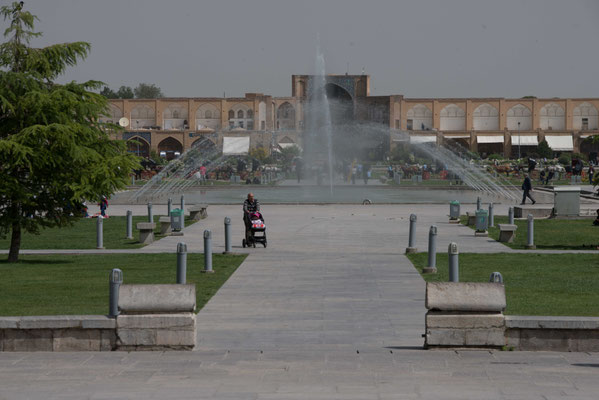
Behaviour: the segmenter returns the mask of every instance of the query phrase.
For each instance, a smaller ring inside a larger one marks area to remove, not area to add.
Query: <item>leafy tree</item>
[[[108,99],[114,99],[118,98],[118,96],[113,90],[106,86],[104,86],[104,87],[100,92],[100,94]]]
[[[263,147],[258,147],[254,148],[249,151],[249,156],[256,159],[261,163],[264,163],[268,156],[266,149]]]
[[[124,99],[130,99],[134,98],[134,93],[130,86],[122,86],[116,91],[117,98]]]
[[[4,33],[8,40],[0,45],[0,235],[5,236],[10,233],[11,239],[8,262],[18,261],[22,232],[39,233],[40,228],[69,225],[80,216],[83,199],[94,201],[126,185],[129,172],[139,165],[135,156],[128,154],[124,142],[111,140],[110,134],[117,126],[99,123],[99,115],[108,111],[106,98],[95,92],[103,85],[95,80],[82,83],[72,82],[61,86],[52,81],[88,54],[91,45],[85,42],[56,44],[41,48],[29,47],[30,40],[42,34],[34,31],[35,16],[23,9],[23,2],[0,7],[0,14],[11,23]]]
[[[161,89],[153,84],[140,83],[133,91],[136,98],[145,99],[161,98],[165,96],[162,93]]]
[[[543,158],[550,158],[553,156],[553,152],[551,148],[549,146],[546,140],[542,140],[538,145],[537,150],[538,155]]]

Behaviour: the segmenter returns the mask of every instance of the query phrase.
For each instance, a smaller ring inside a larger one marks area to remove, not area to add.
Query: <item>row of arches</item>
[[[170,104],[163,112],[163,130],[177,130],[189,128],[189,112],[187,106],[183,104]],[[195,111],[195,129],[201,130],[206,128],[217,130],[221,128],[220,110],[213,104],[207,103],[202,105]],[[244,104],[235,104],[228,112],[229,128],[242,128],[250,130],[254,130],[254,110]],[[145,104],[138,104],[131,111],[131,129],[153,129],[156,122],[155,109]],[[285,102],[278,107],[276,112],[277,122],[277,129],[295,129],[295,108],[291,103]],[[117,123],[119,119],[123,117],[123,111],[116,105],[110,104],[108,113],[100,118],[101,122]],[[265,102],[260,102],[258,112],[258,119],[260,123],[260,129],[265,130],[266,110]]]
[[[159,154],[163,154],[167,160],[173,159],[179,154],[183,154],[183,146],[180,141],[172,137],[167,137],[158,143],[157,149]],[[150,157],[150,145],[147,140],[139,136],[135,136],[127,140],[127,148],[129,152],[145,158]],[[199,146],[206,148],[214,148],[216,146],[212,140],[199,138],[192,143],[192,148]]]
[[[573,109],[573,129],[580,130],[593,130],[599,128],[599,114],[597,108],[590,103],[584,102]],[[544,130],[565,130],[565,110],[559,104],[550,103],[543,106],[540,111],[539,127]],[[485,102],[473,111],[473,130],[499,130],[499,112],[497,108]],[[440,111],[440,131],[466,130],[466,118],[465,111],[455,104],[449,104]],[[432,112],[425,104],[418,104],[407,111],[407,130],[428,130],[433,128],[433,117]],[[529,107],[522,104],[517,104],[509,109],[507,113],[507,130],[532,130],[532,113]]]

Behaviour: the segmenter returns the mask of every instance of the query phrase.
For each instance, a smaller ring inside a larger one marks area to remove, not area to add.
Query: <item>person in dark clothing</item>
[[[590,164],[589,167],[588,171],[589,183],[592,184],[593,184],[594,170],[594,168],[592,164]]]
[[[552,180],[555,175],[555,173],[553,169],[550,169],[546,177],[546,179],[544,184],[547,185],[548,185],[551,180]]]
[[[260,205],[257,199],[255,199],[253,193],[248,193],[247,198],[244,202],[243,206],[243,210],[244,214],[243,217],[246,228],[246,231],[250,226],[250,215],[256,212],[260,212]]]
[[[536,202],[530,193],[532,190],[532,184],[530,178],[528,174],[524,174],[525,178],[523,183],[522,186],[523,194],[523,198],[521,204],[521,205],[525,204],[526,197],[528,197],[532,202],[532,204],[535,204]]]

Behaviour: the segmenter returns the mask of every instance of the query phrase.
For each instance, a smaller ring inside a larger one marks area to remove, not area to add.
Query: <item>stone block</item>
[[[500,312],[504,310],[506,306],[505,288],[503,284],[495,283],[453,282],[428,282],[426,285],[426,308],[430,310],[449,311],[490,312]]]
[[[154,230],[156,226],[157,225],[153,222],[140,222],[136,224],[136,228],[139,230]]]
[[[14,329],[6,329],[4,332],[4,351],[22,352],[35,351],[47,351],[49,352],[53,350],[53,346],[52,331],[49,329],[36,329],[32,330]]]
[[[1,317],[0,320],[0,329],[16,329],[18,328],[18,324],[21,318],[22,317]]]
[[[434,329],[430,330],[427,330],[425,346],[465,346],[466,340],[466,330],[460,329]]]
[[[99,329],[108,330],[116,328],[116,319],[112,317],[100,315],[89,315],[87,316],[79,316],[81,319],[81,327],[84,329]]]
[[[100,351],[101,347],[101,331],[98,329],[58,329],[53,331],[53,351]]]
[[[160,223],[160,233],[161,235],[165,235],[171,233],[172,231],[171,225],[171,221],[170,217],[160,217],[159,221]]]
[[[504,328],[492,328],[488,329],[467,329],[465,333],[465,346],[484,347],[503,347],[506,343],[505,336],[505,332]]]
[[[476,214],[471,212],[468,212],[466,213],[467,217],[467,225],[470,226],[474,226],[476,222]]]
[[[119,315],[117,318],[117,329],[164,329],[187,330],[195,330],[195,313],[185,313],[183,314],[151,314],[129,315]]]
[[[429,311],[426,315],[426,325],[427,329],[432,328],[446,328],[469,329],[494,328],[504,328],[504,315],[500,313],[463,314],[459,314],[446,312],[439,312]]]
[[[195,330],[191,331],[189,330],[156,330],[156,345],[165,346],[169,347],[186,346],[194,347],[196,339],[196,334]]]
[[[581,317],[559,316],[505,316],[506,328],[537,329],[561,329],[584,330],[599,330],[599,317]]]
[[[111,351],[115,349],[116,347],[116,331],[113,329],[102,329],[101,334],[100,351]]]
[[[152,346],[156,345],[156,330],[150,329],[117,329],[116,337],[116,341],[117,347],[126,346]]]
[[[27,316],[21,317],[19,324],[19,329],[53,329],[76,328],[82,328],[82,316],[57,315],[55,316]]]
[[[520,330],[518,329],[510,329],[506,328],[505,333],[506,346],[511,347],[515,349],[520,349]]]
[[[180,284],[128,285],[120,285],[118,306],[122,313],[171,313],[194,312],[196,303],[196,292],[194,284]]]
[[[515,237],[517,228],[517,225],[513,224],[498,224],[499,230],[500,230],[499,241],[502,242],[508,243],[512,243]]]

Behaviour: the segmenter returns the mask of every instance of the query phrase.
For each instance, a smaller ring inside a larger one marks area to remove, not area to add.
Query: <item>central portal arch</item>
[[[327,83],[325,86],[326,95],[329,102],[331,114],[331,120],[332,124],[343,124],[354,120],[354,105],[353,100],[349,92],[337,84],[331,83]]]

